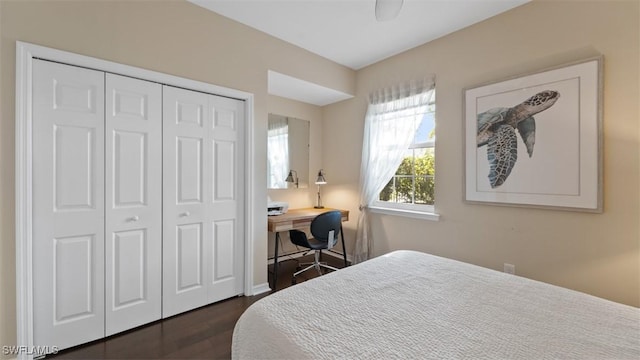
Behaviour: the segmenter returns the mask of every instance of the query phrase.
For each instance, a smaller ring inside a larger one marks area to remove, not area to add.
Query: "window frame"
[[[436,211],[434,199],[434,205],[407,203],[399,203],[379,200],[379,193],[378,196],[378,200],[374,201],[372,206],[368,206],[372,212],[382,214],[399,216],[427,220],[438,221],[440,216]],[[435,138],[419,143],[412,143],[407,149],[425,149],[432,148],[435,152],[436,145],[436,141]],[[435,182],[435,172],[434,174],[434,184]],[[435,108],[433,112],[435,116]]]

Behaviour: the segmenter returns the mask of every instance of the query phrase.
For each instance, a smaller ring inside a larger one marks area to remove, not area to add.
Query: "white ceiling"
[[[187,0],[193,3],[338,63],[356,70],[461,29],[523,4],[531,0],[405,0],[398,18],[384,22],[377,22],[375,16],[375,0]],[[346,94],[282,74],[269,71],[269,93],[321,106],[351,97]]]

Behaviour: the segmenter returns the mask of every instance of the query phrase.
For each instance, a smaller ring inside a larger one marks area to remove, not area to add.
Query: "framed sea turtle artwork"
[[[602,197],[602,78],[603,56],[588,59],[497,82],[464,89],[465,202],[593,212],[599,213],[603,211]]]

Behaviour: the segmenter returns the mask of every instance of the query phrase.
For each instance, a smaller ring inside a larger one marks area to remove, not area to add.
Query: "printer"
[[[289,206],[287,202],[273,201],[269,198],[268,199],[267,205],[268,209],[267,208],[269,217],[270,216],[277,215],[281,215],[287,212],[288,210],[288,206]]]

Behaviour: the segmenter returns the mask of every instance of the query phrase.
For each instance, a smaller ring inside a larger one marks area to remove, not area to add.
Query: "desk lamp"
[[[317,178],[315,182],[316,185],[318,185],[317,198],[317,205],[313,207],[319,209],[325,208],[322,206],[320,190],[320,185],[323,185],[327,183],[324,176],[324,172],[321,168],[318,173]]]
[[[288,175],[285,181],[290,183],[294,183],[296,188],[300,187],[299,186],[299,179],[296,171],[294,170],[290,170]],[[295,176],[294,174],[295,172]]]

